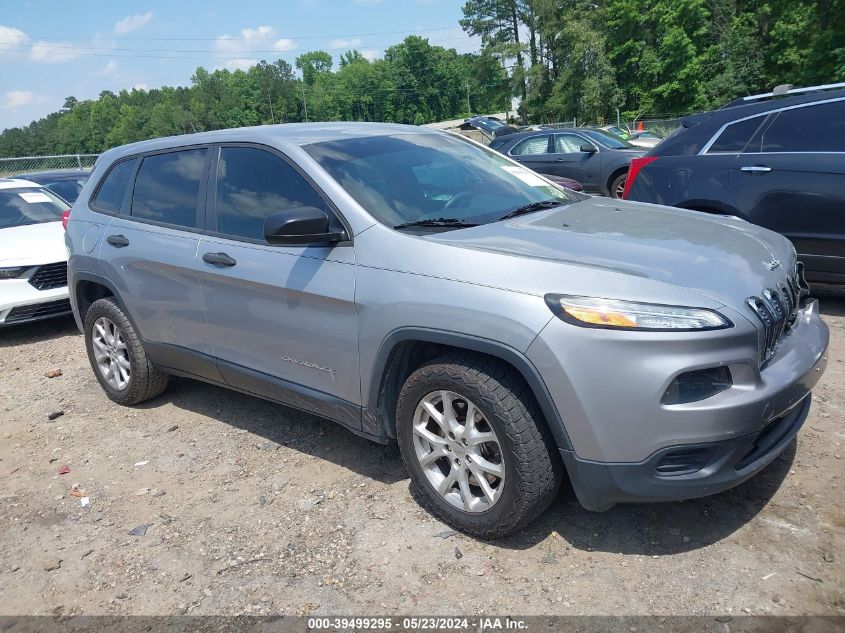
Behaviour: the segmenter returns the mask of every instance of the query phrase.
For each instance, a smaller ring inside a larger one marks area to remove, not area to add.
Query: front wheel
[[[484,538],[505,536],[525,525],[543,512],[557,494],[562,476],[562,466],[532,394],[520,376],[509,367],[494,360],[468,354],[453,354],[430,362],[413,372],[402,387],[397,408],[397,432],[400,451],[413,481],[434,515],[462,532]]]
[[[617,199],[621,199],[624,192],[626,182],[627,178],[627,173],[623,173],[616,177],[612,182],[609,191],[611,197]]]

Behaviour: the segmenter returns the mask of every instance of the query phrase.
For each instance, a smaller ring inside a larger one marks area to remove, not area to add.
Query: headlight
[[[21,266],[17,267],[10,267],[0,268],[0,280],[5,279],[10,279],[19,277],[22,274],[30,267],[27,266]]]
[[[652,304],[599,298],[549,294],[545,298],[548,305],[557,316],[570,323],[584,327],[632,330],[673,331],[686,331],[707,330],[727,328],[733,325],[727,318],[715,311],[702,308]]]

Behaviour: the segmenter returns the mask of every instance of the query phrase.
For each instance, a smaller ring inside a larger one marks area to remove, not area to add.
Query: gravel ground
[[[822,311],[833,332],[828,369],[816,391],[812,412],[796,443],[762,473],[735,490],[704,499],[680,503],[618,506],[605,514],[583,511],[567,488],[539,521],[510,539],[485,543],[455,533],[418,506],[395,447],[374,445],[330,423],[256,399],[197,382],[175,378],[164,396],[131,410],[111,403],[97,385],[71,318],[0,331],[0,435],[0,613],[7,614],[522,614],[845,614],[843,454],[845,395],[845,291],[822,291]],[[52,422],[48,414],[64,411]]]

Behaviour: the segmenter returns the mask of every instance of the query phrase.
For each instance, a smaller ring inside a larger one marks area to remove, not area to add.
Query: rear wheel
[[[121,405],[133,405],[160,395],[167,386],[168,376],[156,368],[149,360],[138,336],[125,314],[111,296],[94,302],[86,312],[84,328],[86,347],[91,365],[98,381],[110,399]]]
[[[419,368],[407,379],[400,393],[397,409],[397,432],[401,454],[412,479],[433,514],[463,532],[485,538],[504,536],[522,527],[541,513],[557,494],[563,469],[532,394],[519,375],[506,365],[487,358],[465,354],[453,354],[435,360]]]

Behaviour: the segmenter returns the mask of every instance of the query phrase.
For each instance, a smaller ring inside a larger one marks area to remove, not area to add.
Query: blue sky
[[[458,23],[464,0],[161,0],[145,2],[103,0],[6,1],[0,14],[0,129],[24,125],[60,108],[68,95],[83,99],[96,97],[100,91],[188,84],[195,67],[236,69],[246,67],[260,59],[285,59],[291,62],[305,50],[328,50],[337,58],[345,49],[356,48],[370,58],[381,56],[384,49],[413,33],[427,37],[433,43],[464,52],[477,51],[480,41],[463,33]]]

